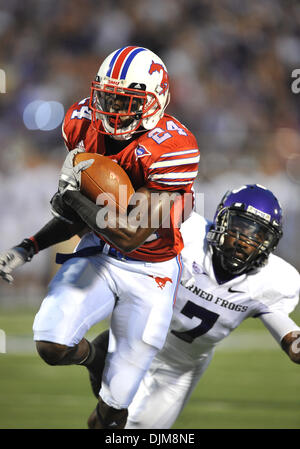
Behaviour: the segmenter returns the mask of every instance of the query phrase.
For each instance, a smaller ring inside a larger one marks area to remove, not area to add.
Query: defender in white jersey
[[[142,382],[129,408],[129,416],[126,427],[130,429],[145,428],[171,428],[212,359],[216,345],[226,337],[246,319],[250,317],[259,317],[278,343],[288,354],[292,361],[300,364],[300,328],[289,316],[299,301],[300,277],[296,269],[281,258],[271,253],[276,247],[282,235],[282,212],[278,201],[270,191],[259,185],[248,185],[226,194],[219,205],[213,224],[195,213],[182,225],[181,230],[185,245],[182,254],[186,272],[191,274],[181,283],[176,302],[173,317],[164,347],[156,356]],[[96,346],[104,348],[107,343],[108,333],[94,339]]]
[[[269,253],[275,249],[282,234],[281,227],[282,216],[280,205],[271,192],[258,185],[248,185],[226,194],[219,206],[213,223],[209,222],[195,212],[181,227],[185,245],[182,255],[186,267],[193,277],[179,289],[172,321],[164,348],[155,358],[140,387],[129,409],[129,416],[126,428],[171,428],[212,359],[216,345],[227,336],[247,318],[258,316],[273,336],[294,362],[300,363],[300,328],[289,316],[299,301],[300,277],[295,268],[278,256]]]

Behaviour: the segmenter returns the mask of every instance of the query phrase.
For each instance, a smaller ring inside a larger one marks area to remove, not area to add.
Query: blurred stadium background
[[[61,134],[61,126],[64,114],[75,101],[89,96],[89,86],[105,56],[116,48],[130,44],[145,46],[157,53],[165,61],[170,74],[172,99],[168,111],[188,126],[196,135],[202,155],[199,175],[196,181],[197,209],[211,219],[224,190],[246,183],[260,183],[271,189],[281,201],[285,216],[284,235],[277,252],[300,270],[300,95],[292,92],[292,71],[300,67],[300,3],[296,0],[175,0],[108,1],[104,0],[34,0],[5,2],[0,0],[0,68],[5,75],[5,93],[2,85],[0,89],[0,189],[0,252],[36,232],[50,218],[49,201],[56,189],[58,172],[65,155]],[[77,367],[55,368],[44,365],[33,352],[31,325],[48,283],[57,268],[53,263],[57,247],[40,254],[20,270],[12,287],[0,283],[0,329],[5,330],[7,354],[0,354],[0,428],[84,428],[86,417],[94,405],[84,370]],[[300,428],[299,367],[292,365],[256,320],[244,325],[220,348],[214,361],[185,411],[176,424],[176,428]],[[62,245],[61,250],[68,251],[76,243],[76,239]],[[299,306],[292,316],[300,323]]]

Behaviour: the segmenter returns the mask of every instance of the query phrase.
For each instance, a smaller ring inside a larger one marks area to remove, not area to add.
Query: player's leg
[[[102,402],[110,407],[110,418],[117,416],[118,410],[123,412],[123,422],[129,406],[137,390],[140,383],[158,350],[163,346],[172,316],[174,298],[179,280],[180,268],[175,260],[170,263],[156,264],[155,270],[162,269],[170,283],[156,283],[155,275],[151,274],[151,264],[143,264],[144,269],[137,273],[131,272],[130,276],[119,275],[118,280],[119,298],[112,315],[111,324],[111,334],[100,394],[101,399],[99,404],[90,417],[88,423],[90,428],[111,428],[111,422],[103,421]],[[97,422],[97,414],[103,426]],[[127,283],[130,282],[130,290]],[[119,422],[115,419],[116,425]]]
[[[101,386],[102,378],[105,362],[106,357],[108,349],[109,333],[108,329],[99,335],[93,340],[89,343],[92,355],[85,361],[80,363],[88,368],[89,374],[90,383],[94,394],[97,399],[99,398],[99,393]]]
[[[212,356],[212,352],[206,354],[198,360],[191,363],[184,363],[184,355],[178,347],[177,359],[177,363],[173,363],[165,360],[161,353],[154,359],[149,370],[144,377],[134,398],[129,407],[129,414],[126,426],[126,429],[170,429],[180,414],[197,384],[210,363]]]
[[[86,259],[75,258],[68,261],[63,265],[50,284],[48,294],[44,300],[35,318],[33,327],[36,344],[39,355],[50,365],[88,364],[94,362],[95,355],[92,345],[83,337],[91,326],[107,317],[111,312],[114,306],[115,298],[105,278],[105,272],[97,273],[91,263]]]
[[[138,387],[157,350],[157,349],[141,341],[137,341],[129,343],[126,337],[115,339],[111,333],[110,343],[111,349],[115,346],[113,353],[108,352],[106,359],[102,383],[101,390],[103,397],[99,396],[99,401],[95,409],[89,418],[88,423],[89,428],[99,429],[108,428],[121,429],[125,426],[128,414],[127,408],[131,399]],[[114,311],[118,317],[122,308]],[[126,323],[123,322],[119,328],[126,327]],[[115,323],[111,325],[114,328]],[[121,320],[117,320],[119,324]]]
[[[103,401],[100,396],[96,407],[91,414],[88,419],[88,429],[124,429],[125,427],[128,415],[128,409],[116,409],[110,406]]]
[[[165,429],[170,428],[175,421],[181,410],[185,397],[189,391],[193,376],[193,371],[185,367],[174,367],[167,364],[159,362],[155,358],[149,370],[144,377],[134,398],[129,407],[129,414],[126,426],[127,429]]]
[[[98,399],[98,394],[100,390],[103,370],[104,369],[105,359],[107,353],[109,332],[106,330],[90,342],[84,337],[78,344],[71,347],[64,345],[43,341],[36,341],[36,345],[37,351],[43,360],[50,365],[67,365],[76,364],[84,366],[88,369],[89,373],[90,381],[94,394]]]
[[[132,328],[132,321],[138,326],[138,314],[134,318],[130,319],[129,315],[134,315],[132,304],[124,303],[120,304],[119,300],[114,310],[111,321],[111,329],[109,343],[109,349],[106,357],[101,389],[98,390],[98,402],[96,407],[88,419],[88,427],[91,429],[121,429],[125,426],[128,414],[127,408],[129,401],[128,397],[135,395],[128,390],[130,387],[136,390],[152,359],[157,351],[157,349],[146,344],[142,340],[141,336],[134,339],[130,339],[127,331],[128,325]],[[102,397],[99,394],[99,390],[105,392]]]
[[[90,354],[90,346],[88,341],[83,338],[80,342],[72,347],[47,341],[40,341],[36,340],[36,347],[37,351],[40,356],[47,364],[52,365],[63,365],[80,364],[87,360],[87,359]]]

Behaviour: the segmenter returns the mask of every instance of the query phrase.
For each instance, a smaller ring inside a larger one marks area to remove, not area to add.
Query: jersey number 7
[[[197,326],[187,331],[182,332],[171,330],[171,333],[188,343],[192,343],[194,339],[208,332],[213,326],[218,319],[219,315],[200,306],[190,301],[187,301],[180,313],[190,318],[196,317],[201,319],[201,323]]]

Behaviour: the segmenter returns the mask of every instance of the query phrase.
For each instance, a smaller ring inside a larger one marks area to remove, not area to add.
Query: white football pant
[[[129,414],[125,429],[170,429],[185,406],[197,384],[207,368],[213,356],[213,350],[206,353],[188,365],[182,361],[182,353],[178,347],[178,363],[169,363],[165,360],[159,359],[159,355],[153,361],[149,370],[144,377],[134,398],[129,407]]]
[[[106,361],[100,395],[107,404],[118,409],[128,407],[132,400],[144,375],[157,351],[163,346],[172,316],[173,307],[181,275],[181,258],[177,257],[165,262],[153,263],[117,259],[102,253],[88,258],[72,258],[65,262],[50,283],[47,296],[42,303],[41,307],[35,318],[33,328],[35,340],[54,342],[71,347],[79,343],[89,329],[95,324],[111,316],[109,351]],[[99,244],[99,239],[91,233],[84,236],[75,250],[79,250]]]

